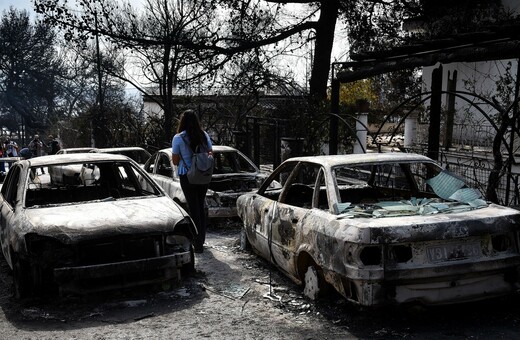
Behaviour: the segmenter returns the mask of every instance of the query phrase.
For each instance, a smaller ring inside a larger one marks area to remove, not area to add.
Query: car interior
[[[31,178],[26,193],[25,206],[28,207],[57,204],[81,202],[99,200],[112,200],[122,198],[128,198],[148,195],[152,193],[142,187],[137,174],[131,165],[127,162],[101,162],[97,163],[82,164],[81,171],[76,175],[74,184],[69,181],[64,182],[53,180],[48,176],[37,175]]]

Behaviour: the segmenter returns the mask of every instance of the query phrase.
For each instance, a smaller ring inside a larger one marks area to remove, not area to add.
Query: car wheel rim
[[[311,299],[311,300],[315,300],[317,297],[319,293],[319,282],[318,273],[315,267],[313,266],[309,266],[305,274],[304,281],[305,285],[304,286],[304,295]]]

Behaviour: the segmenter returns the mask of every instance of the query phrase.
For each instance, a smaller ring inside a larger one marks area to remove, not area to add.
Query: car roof
[[[55,164],[66,163],[73,163],[105,161],[129,161],[129,158],[125,156],[117,154],[99,153],[72,153],[74,154],[69,154],[51,155],[36,157],[25,160],[25,161],[29,162],[31,166],[43,166]]]
[[[60,151],[65,152],[72,152],[83,151],[87,152],[96,148],[91,147],[76,147],[74,148],[66,148],[60,149]]]
[[[0,161],[3,162],[5,162],[12,163],[22,159],[21,157],[0,157]]]
[[[108,153],[112,152],[129,151],[143,151],[147,152],[144,148],[140,147],[113,147],[109,148],[96,148],[91,151],[96,152],[97,152],[104,153],[102,152]]]
[[[357,154],[335,155],[306,156],[289,158],[284,162],[293,161],[299,161],[313,163],[326,166],[333,167],[346,164],[367,164],[386,163],[390,162],[394,163],[403,162],[425,162],[436,163],[431,159],[422,155],[410,153],[401,153],[394,152],[390,153],[373,153]]]
[[[238,151],[237,149],[229,146],[217,145],[212,145],[212,151],[215,152],[231,152]],[[171,153],[172,149],[170,148],[160,149],[161,152],[167,152]]]

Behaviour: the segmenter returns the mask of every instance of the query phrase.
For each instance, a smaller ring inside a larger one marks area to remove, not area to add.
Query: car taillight
[[[494,251],[501,252],[506,251],[510,249],[512,242],[511,237],[508,235],[493,235],[491,239],[492,246]]]
[[[413,255],[412,254],[412,250],[411,246],[407,245],[394,245],[390,247],[389,252],[389,259],[390,259],[398,263],[405,263],[412,259]]]

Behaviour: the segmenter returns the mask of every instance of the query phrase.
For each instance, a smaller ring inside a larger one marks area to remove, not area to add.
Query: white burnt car
[[[146,161],[150,158],[151,154],[146,150],[140,147],[113,147],[109,148],[96,148],[90,151],[91,152],[118,154],[124,155],[132,159],[141,165],[144,165]]]
[[[331,286],[350,301],[364,306],[416,302],[427,304],[441,304],[484,299],[514,292],[517,288],[517,272],[520,261],[519,245],[520,215],[517,210],[489,203],[480,198],[479,192],[466,186],[462,180],[440,167],[428,157],[411,154],[373,154],[303,157],[289,159],[282,163],[255,193],[242,195],[237,202],[238,210],[244,224],[241,240],[242,247],[252,246],[253,250],[274,264],[297,283],[304,285],[304,294],[313,299]],[[282,189],[269,189],[270,182],[282,180]]]
[[[87,153],[93,150],[95,150],[95,148],[91,147],[76,147],[74,148],[63,148],[59,150],[55,153],[59,155],[64,154],[85,153]]]
[[[188,271],[192,269],[194,261],[192,243],[196,230],[187,213],[167,196],[163,190],[133,161],[124,156],[118,155],[81,153],[55,156],[44,156],[17,162],[12,166],[0,191],[1,218],[0,223],[1,232],[0,237],[3,255],[12,269],[16,295],[20,297],[35,294],[59,291],[78,293],[134,286],[177,279],[181,269]],[[74,166],[80,168],[79,183],[54,182],[48,174],[40,174],[38,168],[55,166]]]
[[[79,177],[78,177],[82,167],[81,164],[66,164],[64,165],[56,165],[49,167],[49,173],[52,181],[55,183],[61,182],[63,184],[69,184],[73,185],[79,183]],[[56,155],[65,155],[82,153],[86,153],[90,152],[96,149],[91,147],[78,147],[74,148],[64,148],[57,151]]]
[[[206,197],[206,203],[208,210],[208,217],[211,219],[226,218],[232,218],[237,216],[236,205],[236,199],[242,194],[256,191],[262,182],[266,177],[251,160],[237,149],[227,146],[213,145],[214,167],[213,174]],[[179,178],[175,167],[172,162],[172,153],[171,148],[161,150],[153,155],[146,163],[144,168],[151,176],[172,198],[186,208],[186,200],[181,188]]]

